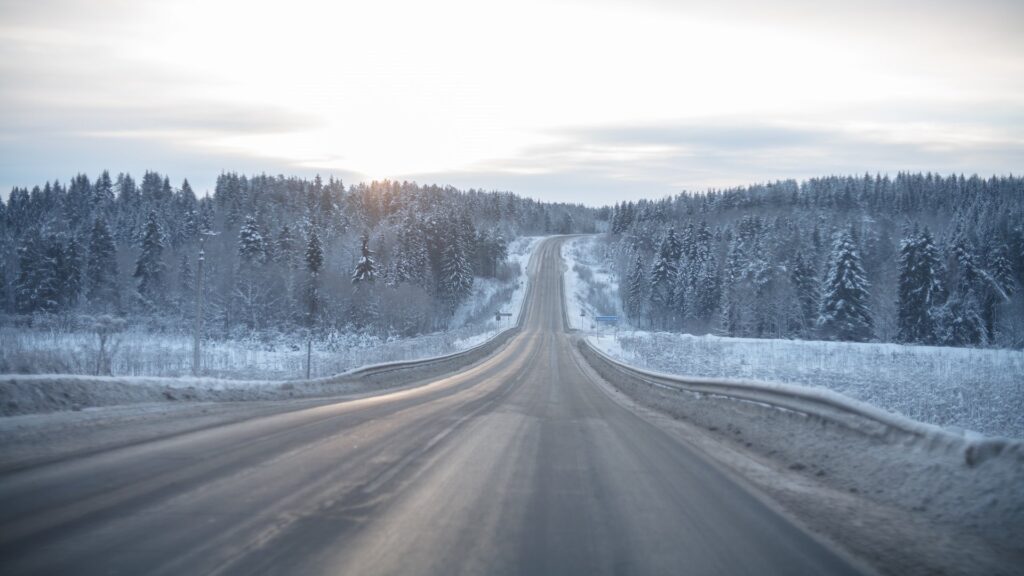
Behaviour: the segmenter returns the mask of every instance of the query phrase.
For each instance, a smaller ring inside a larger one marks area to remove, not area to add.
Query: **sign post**
[[[495,320],[498,325],[498,329],[501,330],[501,321],[502,317],[511,317],[512,315],[511,313],[507,313],[499,311],[496,311],[495,316]]]
[[[598,323],[605,324],[617,327],[619,320],[619,316],[609,315],[600,315],[595,317],[595,319]]]

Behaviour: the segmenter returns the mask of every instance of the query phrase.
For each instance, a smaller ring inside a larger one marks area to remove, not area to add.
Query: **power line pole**
[[[213,236],[217,233],[207,232],[200,232],[200,247],[198,255],[196,282],[196,299],[192,366],[193,375],[197,377],[201,375],[201,348],[203,297],[203,280],[205,257],[205,241],[207,236]]]
[[[205,255],[204,245],[205,237],[201,242],[198,258],[196,280],[196,301],[193,352],[193,375],[198,377],[200,374],[202,318],[203,298],[203,291],[202,286]]]

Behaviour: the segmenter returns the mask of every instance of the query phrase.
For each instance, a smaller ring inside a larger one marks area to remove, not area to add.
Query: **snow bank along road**
[[[564,329],[559,238],[539,246],[531,266],[532,284],[521,332],[494,355],[454,375],[392,393],[251,419],[13,472],[0,476],[0,571],[4,574],[555,574],[836,574],[859,573],[844,557],[804,532],[676,437],[610,399],[583,364]]]

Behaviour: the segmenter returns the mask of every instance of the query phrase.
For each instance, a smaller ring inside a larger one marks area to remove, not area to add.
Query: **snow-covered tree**
[[[25,237],[17,248],[19,272],[15,282],[15,308],[18,313],[29,314],[39,312],[56,312],[60,306],[60,286],[57,274],[57,258],[61,252],[60,246],[55,237],[44,238],[36,232]]]
[[[245,219],[239,231],[238,240],[238,252],[240,260],[242,264],[252,266],[262,263],[266,252],[264,238],[259,229],[255,217],[249,215]]]
[[[462,241],[455,235],[445,249],[442,262],[441,293],[450,310],[454,310],[470,293],[474,281],[471,267],[466,259]]]
[[[1012,264],[1009,257],[1009,246],[1004,242],[995,242],[991,249],[987,251],[987,263],[985,271],[979,271],[980,296],[979,300],[986,336],[990,340],[994,340],[998,336],[996,328],[1000,307],[1010,303],[1016,291]]]
[[[95,309],[109,312],[119,305],[118,265],[116,258],[116,251],[113,239],[105,221],[98,217],[94,222],[89,241],[89,251],[86,264],[86,293],[89,304]]]
[[[898,339],[903,342],[932,344],[937,341],[939,327],[937,320],[939,309],[945,301],[944,292],[940,283],[941,273],[941,262],[930,232],[926,229],[922,232],[913,234],[901,244],[899,260],[898,317]]]
[[[838,234],[832,249],[832,254],[822,292],[822,301],[818,324],[821,335],[827,338],[845,341],[868,341],[873,335],[873,321],[868,309],[869,295],[869,283],[865,276],[858,249],[853,240],[853,233],[848,230]]]
[[[633,321],[639,324],[644,310],[644,303],[646,295],[646,284],[644,268],[645,267],[642,255],[638,254],[631,271],[627,279],[626,304],[627,313]]]
[[[811,261],[805,257],[799,250],[794,257],[791,273],[791,280],[796,291],[798,302],[802,332],[804,336],[808,335],[815,325],[820,307],[820,296],[818,276]]]
[[[305,253],[305,261],[307,269],[309,273],[315,275],[319,273],[323,265],[324,257],[320,240],[317,233],[314,229],[310,234]]]
[[[649,296],[652,314],[658,318],[663,328],[672,312],[674,303],[673,298],[676,281],[679,246],[673,231],[670,230],[670,235],[666,235],[661,244],[650,274],[650,289]]]
[[[311,230],[305,253],[306,269],[308,273],[305,292],[305,309],[304,313],[307,329],[316,326],[320,308],[320,296],[319,275],[324,263],[324,256],[319,237],[316,231]]]
[[[155,211],[150,211],[147,220],[140,253],[137,259],[133,277],[138,280],[137,291],[143,302],[151,306],[157,304],[163,299],[164,291],[164,279],[165,265],[163,261],[164,242]]]
[[[376,265],[373,256],[373,252],[368,248],[369,239],[367,234],[364,234],[361,240],[360,257],[352,274],[352,283],[358,285],[366,283],[373,283],[376,278]]]
[[[83,271],[82,264],[83,252],[77,239],[72,235],[63,247],[60,257],[57,272],[62,305],[67,308],[72,308],[78,305],[83,290]]]

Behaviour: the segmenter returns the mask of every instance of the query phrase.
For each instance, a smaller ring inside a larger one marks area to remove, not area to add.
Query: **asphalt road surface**
[[[532,574],[848,574],[857,570],[758,499],[682,441],[611,400],[583,369],[563,324],[559,239],[543,242],[531,264],[533,283],[525,304],[523,332],[493,356],[457,374],[400,392],[253,419],[12,473],[0,477],[0,574],[242,574]]]

